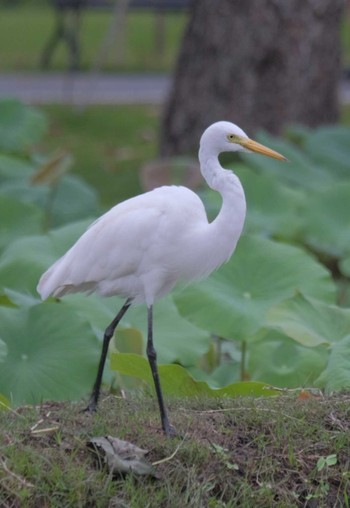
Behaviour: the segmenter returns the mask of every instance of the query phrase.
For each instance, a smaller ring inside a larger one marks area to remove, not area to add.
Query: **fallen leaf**
[[[129,442],[110,436],[104,437],[93,437],[87,444],[90,450],[94,451],[98,456],[107,466],[109,471],[113,474],[122,474],[132,473],[138,475],[150,475],[154,476],[154,469],[151,463],[145,459],[145,454],[146,456],[149,450],[144,450]]]

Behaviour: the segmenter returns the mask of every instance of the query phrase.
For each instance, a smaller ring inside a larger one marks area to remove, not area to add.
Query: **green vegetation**
[[[316,386],[329,391],[350,388],[349,353],[350,329],[348,277],[349,273],[350,246],[347,213],[350,196],[348,128],[336,127],[311,130],[294,127],[289,129],[284,140],[261,134],[261,141],[287,156],[290,161],[286,166],[262,157],[248,156],[234,167],[243,183],[248,201],[246,232],[231,260],[207,280],[175,292],[157,304],[155,312],[157,350],[164,378],[173,379],[172,383],[165,383],[165,393],[175,396],[204,394],[211,397],[247,393],[258,396],[271,394],[261,383],[282,387]],[[111,321],[121,302],[116,298],[104,300],[96,296],[72,295],[59,302],[52,300],[41,302],[36,292],[37,281],[46,268],[66,250],[100,211],[96,191],[77,175],[66,174],[71,164],[71,157],[63,150],[46,158],[39,151],[48,121],[38,110],[26,107],[14,101],[3,101],[0,105],[0,162],[2,227],[0,265],[1,296],[0,309],[2,328],[0,336],[0,392],[15,406],[24,403],[37,403],[44,399],[76,399],[88,393],[98,359],[98,346],[107,323]],[[116,337],[110,371],[106,373],[105,382],[114,390],[142,387],[150,382],[147,362],[142,359],[146,334],[144,308],[136,307],[131,309]],[[95,132],[86,121],[93,116],[95,125],[102,124],[99,134],[101,146],[112,128],[112,112],[103,125],[101,109],[93,108],[77,116],[71,127],[72,136],[65,138],[75,153],[77,137],[81,134],[89,151]],[[204,187],[201,193],[211,217],[216,214],[220,205],[216,194]],[[68,372],[74,372],[75,384],[62,384],[62,364]],[[124,130],[135,129],[135,120],[124,108]],[[114,136],[123,144],[130,138],[118,123]],[[151,151],[153,135],[149,133],[143,149]],[[70,347],[70,328],[78,338]],[[52,126],[50,132],[57,132],[51,141],[57,143],[58,127]],[[145,123],[150,110],[146,108],[138,113],[144,113]],[[144,135],[140,130],[137,137],[140,146]],[[124,197],[129,188],[114,199]],[[69,350],[69,361],[63,361]],[[133,383],[125,376],[133,376]]]
[[[0,8],[0,46],[2,50],[0,64],[0,71],[37,71],[39,67],[39,59],[44,46],[53,29],[55,20],[53,10],[48,7],[47,3],[28,2],[22,6]],[[173,69],[178,49],[187,18],[186,13],[166,13],[165,18],[165,37],[164,52],[158,53],[155,36],[156,18],[152,12],[136,11],[132,10],[128,16],[128,22],[126,32],[126,44],[125,63],[118,66],[115,63],[115,47],[112,48],[103,69],[108,71],[131,72],[166,72]],[[95,61],[98,49],[102,42],[110,21],[110,11],[100,10],[87,10],[82,17],[81,35],[82,63],[82,70],[90,69]],[[345,65],[350,66],[350,21],[349,16],[345,16],[341,28],[341,34],[344,48],[343,59]],[[53,70],[65,70],[67,66],[67,59],[66,48],[61,44],[56,53],[53,63]],[[14,32],[22,36],[13,38]]]
[[[347,8],[347,13],[344,17],[341,29],[341,34],[343,45],[343,60],[344,64],[348,69],[350,66],[350,17],[349,8]]]
[[[111,50],[103,70],[116,70],[124,72],[167,72],[173,68],[180,39],[185,25],[186,15],[182,13],[168,13],[165,18],[165,39],[164,50],[161,54],[157,51],[154,31],[155,27],[155,15],[151,12],[132,11],[128,16],[128,21],[126,31],[126,46],[125,63],[116,68],[115,61],[115,45]],[[0,9],[0,46],[2,50],[0,65],[0,71],[38,71],[41,52],[53,30],[54,24],[54,11],[43,4],[41,7],[29,6]],[[82,17],[81,36],[82,61],[81,65],[83,70],[90,68],[94,64],[98,51],[110,22],[110,11],[98,10],[87,10]],[[54,58],[52,70],[67,70],[67,60],[66,47],[61,43]],[[21,37],[13,37],[14,33],[21,34]]]
[[[138,168],[155,157],[159,111],[152,107],[88,107],[81,111],[52,105],[44,108],[49,120],[37,110],[6,100],[0,103],[0,409],[0,452],[0,506],[94,506],[241,507],[262,506],[349,506],[349,396],[340,392],[350,388],[350,291],[350,233],[347,219],[350,199],[348,128],[289,129],[283,141],[263,134],[260,140],[284,153],[292,162],[283,167],[263,158],[251,157],[238,164],[237,171],[245,187],[248,203],[247,229],[232,260],[206,281],[174,293],[155,306],[156,340],[163,386],[169,406],[170,419],[185,439],[168,440],[162,434],[148,364],[143,356],[146,330],[144,308],[132,308],[115,338],[103,384],[110,395],[102,401],[100,413],[92,417],[80,412],[84,404],[45,401],[80,400],[88,394],[95,375],[102,333],[121,301],[80,295],[41,303],[35,289],[40,274],[72,244],[90,222],[106,207],[141,191]],[[36,70],[40,51],[52,27],[52,12],[46,8],[2,9],[0,19],[1,70]],[[186,16],[167,16],[167,41],[164,59],[155,58],[152,14],[130,14],[127,59],[122,71],[164,71],[171,70]],[[149,459],[154,465],[155,478],[130,476],[111,478],[87,449],[86,440],[103,435],[117,435],[150,450]],[[89,68],[108,23],[107,14],[89,12],[83,22],[83,69]],[[220,206],[214,193],[204,189],[200,192],[212,217]],[[55,56],[55,71],[67,67],[63,49]],[[350,54],[345,20],[343,32],[346,55]],[[348,106],[342,112],[344,124],[350,124]],[[21,33],[21,42],[13,38],[13,33]],[[106,70],[115,70],[110,58]]]
[[[38,69],[39,56],[54,26],[54,12],[44,2],[41,6],[30,4],[22,6],[1,8],[0,23],[0,45],[2,52],[0,67],[1,71],[26,70],[34,70]],[[166,13],[165,18],[165,39],[164,52],[160,55],[156,48],[155,32],[156,20],[152,12],[131,11],[128,18],[126,45],[127,49],[125,63],[117,68],[113,60],[113,47],[107,60],[105,69],[129,72],[167,71],[173,68],[179,44],[187,18],[185,13]],[[83,70],[89,68],[95,60],[97,50],[103,39],[110,20],[110,12],[102,10],[89,10],[84,13],[81,31],[82,57],[82,64]],[[349,16],[345,16],[341,28],[344,51],[344,63],[349,66],[350,58],[350,26]],[[65,69],[67,64],[66,48],[62,45],[58,50],[54,60],[54,70]],[[21,38],[13,38],[13,33],[21,33]]]
[[[43,108],[50,120],[49,132],[41,142],[41,149],[51,153],[59,148],[67,151],[73,155],[74,159],[73,169],[74,173],[84,178],[97,192],[104,206],[110,206],[140,192],[139,171],[144,163],[155,158],[157,151],[157,140],[159,111],[153,106],[89,106],[80,111],[68,106],[52,106]]]
[[[120,201],[137,194],[141,191],[140,180],[140,170],[143,166],[156,158],[158,151],[157,141],[158,137],[160,110],[156,106],[106,106],[102,105],[88,106],[81,110],[67,106],[51,105],[40,108],[47,113],[49,123],[49,131],[43,138],[37,148],[48,154],[59,149],[67,150],[73,157],[72,172],[83,178],[96,190],[103,206],[109,207]],[[341,120],[344,125],[350,125],[350,106],[343,106]]]
[[[343,124],[350,125],[350,105],[346,105],[342,107],[341,112],[341,121]]]
[[[93,416],[80,412],[82,405],[66,403],[49,403],[36,407],[27,406],[14,411],[0,412],[0,506],[24,506],[30,508],[41,506],[76,508],[90,506],[104,508],[110,506],[186,508],[211,507],[272,507],[276,508],[312,506],[324,507],[349,506],[350,476],[348,464],[348,452],[350,444],[349,409],[349,397],[339,395],[328,398],[303,393],[299,396],[286,393],[277,398],[253,400],[249,398],[221,399],[172,399],[169,406],[172,421],[183,437],[169,440],[160,433],[156,403],[146,397],[125,400],[110,396],[101,401],[100,412]],[[99,466],[100,461],[87,449],[86,442],[97,436],[117,436],[149,451],[146,459],[154,464],[152,476],[137,476],[133,474],[114,478]]]

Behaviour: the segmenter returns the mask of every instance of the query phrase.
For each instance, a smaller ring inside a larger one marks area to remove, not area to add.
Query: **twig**
[[[13,414],[23,419],[26,419],[26,417],[20,414],[9,406],[5,404],[5,403],[0,400],[0,406],[1,406],[6,410],[10,411]]]
[[[35,486],[16,474],[7,467],[6,461],[1,458],[0,459],[0,463],[6,473],[7,473],[12,477],[16,479],[19,483],[26,486],[27,487],[33,488]]]
[[[59,426],[55,426],[55,427],[46,428],[42,429],[37,429],[32,431],[31,433],[33,434],[48,433],[57,431],[61,428]]]
[[[45,420],[41,419],[39,420],[38,421],[38,422],[31,427],[30,430],[32,432]]]
[[[122,400],[127,398],[125,394],[126,393],[122,393],[122,395],[110,394],[105,397],[101,400],[101,404],[103,404],[111,399],[114,400],[114,399],[119,400],[119,399]]]
[[[172,454],[169,456],[160,460],[156,461],[152,463],[152,466],[155,466],[168,461],[172,460],[178,452],[180,448],[183,444],[184,443],[184,439],[183,439]]]

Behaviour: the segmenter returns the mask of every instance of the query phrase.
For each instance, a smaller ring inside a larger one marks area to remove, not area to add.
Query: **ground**
[[[126,400],[112,395],[103,399],[98,413],[93,416],[81,411],[83,404],[63,403],[45,403],[37,407],[28,406],[0,413],[0,507],[7,507],[204,507],[347,507],[350,501],[350,394],[344,394],[328,397],[301,392],[260,399],[171,400],[169,406],[170,419],[180,434],[178,438],[167,439],[160,430],[158,412],[155,399],[142,397]],[[113,478],[99,463],[85,444],[93,437],[111,435],[128,441],[149,451],[147,459],[154,464],[153,475],[138,477],[134,474]]]

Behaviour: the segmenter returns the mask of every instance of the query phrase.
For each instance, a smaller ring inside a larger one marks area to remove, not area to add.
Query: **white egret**
[[[170,291],[180,279],[187,281],[199,279],[208,275],[231,257],[243,228],[246,211],[245,195],[241,183],[235,174],[220,165],[218,157],[221,152],[255,152],[281,160],[286,160],[282,155],[252,140],[237,126],[229,122],[221,121],[208,126],[200,140],[199,159],[201,172],[208,185],[222,195],[222,207],[216,219],[209,223],[202,200],[193,192],[184,186],[164,186],[127,200],[115,206],[92,224],[67,253],[52,265],[42,276],[38,285],[38,291],[44,300],[51,295],[58,297],[77,292],[96,293],[103,296],[119,295],[127,299],[115,318],[105,331],[101,356],[97,375],[87,410],[95,411],[98,403],[103,371],[110,341],[118,324],[125,313],[132,304],[146,303],[148,311],[148,337],[146,350],[155,385],[160,412],[162,428],[168,436],[175,432],[169,422],[163,399],[157,368],[156,353],[153,343],[152,311],[154,302]]]

